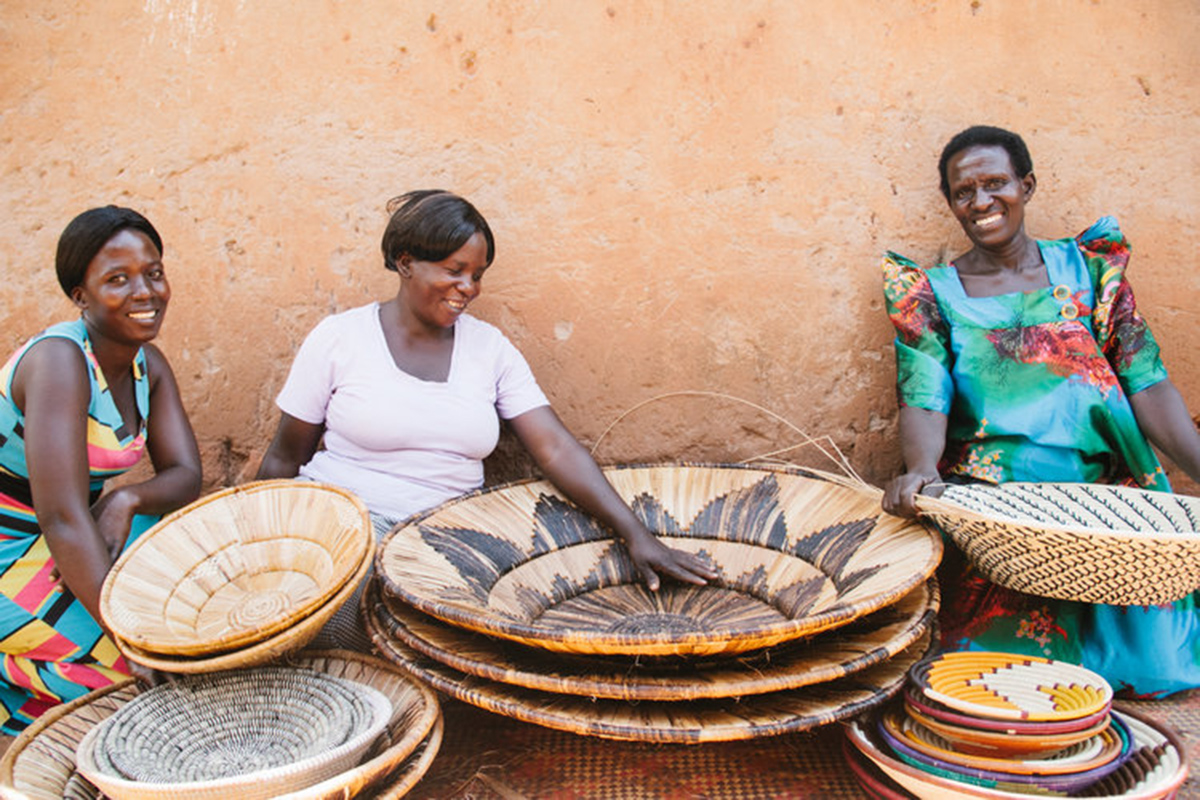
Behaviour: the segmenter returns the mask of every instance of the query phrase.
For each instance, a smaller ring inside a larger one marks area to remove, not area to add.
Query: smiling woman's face
[[[947,163],[948,201],[952,211],[969,239],[978,247],[989,249],[1001,248],[1023,234],[1024,207],[1034,192],[1036,181],[1032,173],[1023,177],[1016,175],[1007,151],[999,145],[969,147],[953,155]]]
[[[158,333],[170,298],[170,291],[159,251],[143,232],[124,228],[109,239],[88,265],[83,282],[74,288],[71,295],[93,332],[123,343],[138,345],[153,340]]]

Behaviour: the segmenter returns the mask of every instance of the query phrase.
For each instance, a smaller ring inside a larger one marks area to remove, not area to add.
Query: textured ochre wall
[[[898,467],[890,326],[881,309],[877,259],[887,247],[927,261],[964,244],[936,189],[936,157],[947,136],[972,123],[1004,124],[1027,136],[1040,182],[1027,222],[1036,237],[1073,235],[1103,213],[1117,215],[1136,246],[1131,278],[1177,382],[1194,411],[1200,410],[1200,356],[1195,345],[1200,283],[1191,237],[1200,222],[1200,6],[1193,0],[791,0],[787,1],[393,0],[6,0],[0,4],[1,350],[73,312],[52,277],[53,248],[64,223],[85,207],[114,201],[143,210],[162,231],[174,296],[160,343],[174,364],[203,449],[208,487],[251,476],[277,420],[273,402],[299,340],[324,314],[395,294],[397,278],[381,268],[378,249],[387,198],[411,188],[446,187],[475,201],[497,233],[498,256],[474,312],[504,329],[526,355],[565,422],[590,446],[619,414],[652,397],[689,390],[733,395],[668,397],[630,413],[599,446],[600,461],[748,458],[800,441],[787,424],[832,438],[867,478],[880,481]],[[513,472],[510,446],[492,466]]]

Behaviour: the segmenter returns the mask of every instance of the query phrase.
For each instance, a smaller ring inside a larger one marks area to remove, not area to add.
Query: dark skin
[[[997,146],[973,146],[956,153],[947,163],[950,208],[974,246],[953,261],[967,296],[980,297],[1037,290],[1049,286],[1049,279],[1035,240],[1024,231],[1024,209],[1037,186],[1035,175],[1017,176],[1005,148]],[[885,512],[910,517],[916,516],[915,500],[917,493],[936,495],[942,491],[937,465],[945,450],[948,418],[943,413],[906,406],[899,411],[900,439],[906,471],[886,484],[882,503]],[[1195,481],[1200,481],[1200,435],[1180,394],[1169,378],[1128,397],[1137,422],[1146,438]]]
[[[107,633],[98,607],[102,583],[124,544],[135,514],[162,514],[176,509],[200,496],[201,458],[172,373],[163,354],[149,342],[157,335],[170,293],[157,249],[143,233],[125,229],[112,237],[88,266],[83,283],[70,294],[88,328],[96,358],[127,428],[136,431],[141,423],[136,408],[132,367],[138,348],[144,348],[150,385],[146,446],[156,473],[149,480],[115,489],[90,506],[87,448],[87,412],[91,397],[87,361],[78,346],[64,339],[48,338],[32,346],[19,363],[13,377],[13,400],[25,415],[25,446],[33,503],[44,536],[62,582]],[[131,664],[140,678],[151,674]]]
[[[660,573],[684,582],[701,586],[718,575],[704,559],[666,547],[641,523],[608,482],[588,451],[576,440],[549,406],[529,411],[509,421],[515,434],[548,479],[576,504],[620,536],[639,571],[652,592],[660,587]],[[482,277],[488,267],[484,237],[478,233],[443,262],[425,262],[404,254],[396,265],[402,281],[396,298],[380,306],[380,320],[392,358],[400,369],[422,380],[443,382],[449,374],[453,349],[454,321],[479,294]],[[258,472],[259,479],[297,476],[300,467],[313,458],[325,429],[284,414]]]

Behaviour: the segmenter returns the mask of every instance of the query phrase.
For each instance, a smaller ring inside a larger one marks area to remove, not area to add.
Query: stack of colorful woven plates
[[[451,696],[501,714],[562,730],[619,739],[670,742],[728,741],[801,730],[853,715],[899,692],[909,667],[924,655],[938,602],[936,587],[928,581],[942,553],[939,538],[919,524],[882,514],[877,490],[797,469],[712,465],[657,465],[606,469],[608,479],[650,529],[669,546],[704,556],[718,569],[719,577],[703,588],[666,581],[658,592],[648,592],[619,541],[544,481],[522,481],[466,496],[407,521],[386,535],[376,557],[376,579],[363,597],[366,622],[379,652]]]
[[[274,480],[256,482],[215,492],[165,517],[131,545],[110,570],[101,589],[100,610],[120,651],[129,659],[165,672],[193,674],[264,664],[310,642],[329,618],[353,595],[371,565],[373,535],[367,509],[356,496],[339,488],[307,481]]]
[[[0,797],[96,799],[102,795],[117,798],[242,798],[286,796],[295,800],[323,800],[376,792],[372,797],[401,798],[429,768],[441,742],[441,715],[434,692],[381,660],[339,650],[293,658],[285,666],[232,671],[216,676],[199,676],[147,690],[128,680],[48,711],[18,737],[0,762]],[[176,730],[153,730],[169,718],[177,721]],[[225,684],[239,684],[227,698]],[[237,717],[251,722],[238,730]]]
[[[997,653],[970,652],[945,654],[921,661],[912,668],[902,700],[848,724],[847,758],[867,793],[877,797],[1008,797],[1034,795],[1073,796],[1166,797],[1187,775],[1186,759],[1176,736],[1131,714],[1111,708],[1112,691],[1103,678],[1083,668],[1063,662]]]

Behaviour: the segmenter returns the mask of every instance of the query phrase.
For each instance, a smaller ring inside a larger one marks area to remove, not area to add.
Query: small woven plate
[[[1035,721],[1008,719],[998,719],[964,713],[948,707],[927,696],[910,681],[904,693],[904,702],[910,714],[927,716],[946,724],[957,726],[964,729],[1032,738],[1036,736],[1065,737],[1092,729],[1092,734],[1099,731],[1096,726],[1107,725],[1110,708],[1107,704],[1092,714],[1077,718],[1058,721]]]
[[[1170,796],[1186,779],[1188,772],[1184,746],[1174,732],[1122,709],[1112,711],[1126,724],[1132,739],[1132,754],[1118,769],[1091,785],[1086,793],[1094,800],[1161,800]],[[921,770],[904,762],[893,754],[879,736],[872,717],[866,715],[845,724],[844,729],[850,743],[899,787],[925,800],[960,800],[965,797],[992,800],[1028,800],[1030,792],[974,786]]]
[[[677,655],[734,654],[777,644],[836,627],[898,600],[931,575],[941,556],[941,537],[918,523],[883,514],[877,488],[837,482],[804,470],[741,466],[663,465],[607,468],[604,475],[645,524],[668,546],[705,556],[718,569],[719,577],[703,588],[669,581],[657,593],[646,590],[623,546],[593,518],[572,505],[547,481],[525,481],[485,490],[454,500],[397,526],[384,539],[376,555],[376,570],[390,593],[426,613],[465,628],[556,651],[606,655]]]
[[[1001,719],[1048,721],[1075,719],[1093,714],[1111,704],[1113,693],[1109,684],[1094,672],[1070,663],[1035,657],[992,652],[948,652],[928,659],[913,668],[909,680],[927,696],[945,705],[973,715]]]
[[[387,658],[444,693],[494,713],[559,730],[620,740],[692,744],[717,741],[734,741],[811,729],[852,715],[881,704],[901,689],[907,669],[928,650],[930,638],[928,634],[907,650],[889,660],[842,679],[799,689],[735,699],[694,700],[689,702],[604,700],[534,691],[466,675],[426,657],[384,633],[373,614],[364,619],[376,648]]]
[[[935,583],[922,584],[896,603],[845,626],[798,643],[777,646],[764,653],[709,660],[672,658],[664,662],[643,659],[586,657],[552,653],[456,628],[415,610],[394,598],[377,599],[380,593],[374,582],[364,595],[364,609],[375,603],[374,616],[387,634],[440,663],[470,675],[542,691],[600,698],[650,700],[690,700],[702,698],[742,697],[827,682],[883,662],[910,646],[930,628],[940,603]]]
[[[126,550],[109,571],[101,590],[100,612],[114,634],[142,651],[164,656],[197,656],[217,654],[258,642],[287,629],[325,603],[359,571],[361,562],[370,559],[373,537],[367,509],[355,495],[337,487],[307,481],[273,480],[254,482],[218,491],[165,516]]]
[[[906,697],[904,707],[908,716],[925,728],[941,736],[959,753],[996,758],[1032,758],[1050,755],[1100,734],[1110,726],[1110,716],[1106,709],[1100,720],[1091,726],[1080,730],[1057,734],[1018,734],[1007,731],[996,731],[958,725],[925,714],[912,705]]]
[[[1100,734],[1060,750],[1045,758],[1005,758],[973,756],[955,750],[951,743],[907,717],[900,708],[891,708],[879,718],[880,732],[896,753],[910,755],[923,764],[936,769],[957,772],[994,781],[1010,780],[1019,783],[1043,785],[1043,776],[1069,776],[1073,781],[1083,772],[1108,767],[1104,772],[1090,773],[1092,781],[1119,767],[1130,751],[1129,732],[1115,717],[1113,723]]]
[[[436,693],[400,669],[377,658],[344,651],[306,653],[289,661],[292,666],[310,669],[372,687],[387,696],[394,711],[376,749],[365,763],[292,795],[293,800],[338,800],[383,786],[406,791],[427,770],[441,740],[431,732],[441,719]],[[86,734],[141,692],[137,684],[129,680],[94,691],[72,702],[54,707],[41,716],[15,740],[0,762],[0,788],[16,790],[32,800],[52,800],[65,797],[94,800],[100,792],[75,771],[76,748]],[[425,742],[422,757],[412,753]]]
[[[370,687],[307,669],[268,667],[181,679],[154,687],[136,697],[85,736],[77,749],[78,770],[108,794],[123,797],[157,797],[166,791],[176,797],[226,798],[236,794],[241,800],[256,800],[311,786],[354,767],[388,723],[393,707],[382,693]]]
[[[990,581],[1021,592],[1060,599],[1094,603],[1146,605],[1174,602],[1200,587],[1200,498],[1109,485],[1079,484],[1006,483],[1000,486],[981,484],[948,487],[940,497],[917,496],[919,511],[937,522]]]

